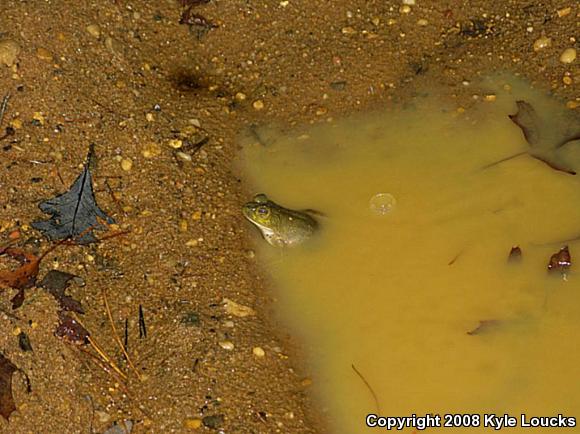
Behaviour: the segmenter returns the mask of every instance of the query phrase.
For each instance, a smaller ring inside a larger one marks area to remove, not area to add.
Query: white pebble
[[[234,344],[230,341],[221,341],[223,342],[219,342],[220,347],[221,347],[224,349],[229,351],[234,349]]]

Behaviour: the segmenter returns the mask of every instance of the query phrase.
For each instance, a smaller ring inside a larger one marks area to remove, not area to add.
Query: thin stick
[[[525,152],[520,152],[504,158],[489,164],[483,166],[482,169],[484,170],[491,167],[498,165],[506,161],[510,160],[528,153],[528,151],[523,151]]]
[[[10,97],[10,93],[9,93],[4,96],[0,105],[0,127],[2,123],[4,118],[4,115],[6,111]]]
[[[132,362],[130,357],[125,348],[117,332],[111,312],[106,294],[105,289],[101,289],[102,293],[105,307],[113,333],[114,338],[117,344],[123,353],[128,363],[131,368],[135,373],[138,379],[141,381],[141,376],[140,374]]]
[[[147,331],[144,316],[142,305],[139,305],[139,335],[140,339],[142,338],[146,338],[147,336]]]
[[[377,414],[381,414],[380,406],[378,398],[375,392],[368,382],[364,377],[357,369],[354,364],[351,364],[351,366],[354,371],[363,382],[367,388],[370,392],[374,400],[376,406]]]
[[[90,344],[93,348],[109,365],[116,372],[124,379],[127,379],[126,373],[125,375],[118,366],[108,357],[104,351],[100,346],[96,340],[89,335],[87,338]],[[83,324],[78,317],[77,313],[72,312],[74,319],[86,330],[88,330]]]
[[[127,379],[127,376],[121,370],[106,354],[101,348],[95,340],[90,336],[88,336],[88,340],[91,345],[100,356],[108,363],[111,368],[125,380]]]

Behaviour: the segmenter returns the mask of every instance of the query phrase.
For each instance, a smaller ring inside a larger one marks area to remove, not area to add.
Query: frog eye
[[[259,203],[267,203],[268,201],[268,199],[266,195],[262,193],[263,194],[259,194],[255,195],[254,200],[254,202]]]
[[[257,212],[260,216],[264,217],[268,217],[270,213],[270,209],[269,208],[264,206],[261,206],[257,208]]]

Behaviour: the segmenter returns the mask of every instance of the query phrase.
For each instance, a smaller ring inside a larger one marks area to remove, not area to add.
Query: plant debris
[[[30,340],[28,336],[25,332],[20,332],[18,335],[18,340],[19,346],[23,352],[32,352],[33,350],[32,346],[31,345]]]
[[[58,270],[50,270],[44,277],[40,283],[40,286],[47,290],[58,302],[62,310],[75,312],[77,313],[84,314],[84,310],[82,308],[81,303],[70,296],[66,295],[65,292],[68,285],[71,280],[81,280],[78,276]]]
[[[51,240],[56,240],[74,238],[78,244],[86,244],[93,243],[98,241],[91,230],[105,230],[99,219],[111,224],[115,221],[103,212],[98,205],[95,199],[90,168],[94,155],[94,146],[91,144],[84,169],[67,192],[41,203],[39,207],[44,213],[51,214],[52,218],[47,221],[37,221],[32,223],[32,227],[39,230]]]
[[[24,290],[34,286],[39,272],[40,263],[45,256],[61,244],[56,244],[48,249],[39,256],[27,252],[19,248],[7,247],[0,250],[0,255],[5,254],[20,262],[21,266],[13,270],[6,270],[0,271],[0,288],[10,288],[17,289],[18,293],[11,299],[13,309],[20,307],[24,301]]]
[[[490,331],[496,328],[500,323],[500,321],[496,320],[480,320],[478,326],[471,330],[466,333],[471,336],[475,335],[479,335]]]
[[[0,413],[7,421],[14,410],[17,410],[12,392],[12,380],[14,372],[19,369],[7,358],[4,355],[0,354]]]
[[[544,163],[553,169],[559,171],[572,175],[576,174],[575,170],[569,167],[557,153],[558,150],[570,142],[580,139],[580,124],[575,114],[572,114],[568,111],[563,112],[561,116],[556,122],[547,120],[539,115],[531,104],[522,100],[516,101],[517,107],[517,111],[514,115],[509,115],[510,120],[521,129],[526,141],[530,146],[528,150],[517,153],[485,166],[484,169],[495,166],[504,162],[523,155],[528,155]]]
[[[89,343],[90,333],[74,318],[69,314],[63,311],[59,312],[59,323],[55,331],[56,336],[67,339],[69,341],[75,344],[84,345]]]
[[[198,39],[200,39],[207,34],[208,30],[219,27],[200,14],[193,13],[194,8],[203,4],[209,3],[210,0],[182,0],[181,4],[184,9],[180,17],[179,23],[182,24],[188,25],[191,31],[195,31]]]
[[[568,246],[564,246],[557,252],[552,255],[547,266],[549,272],[559,271],[564,275],[572,264],[571,257]]]
[[[508,256],[508,262],[517,262],[521,261],[522,257],[522,253],[521,249],[518,245],[514,245],[511,249]]]

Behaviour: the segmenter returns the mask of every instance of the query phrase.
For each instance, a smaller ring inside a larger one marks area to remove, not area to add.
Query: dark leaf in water
[[[487,332],[496,328],[500,323],[500,321],[496,320],[481,320],[478,326],[472,330],[467,332],[468,335],[478,335]]]
[[[522,257],[522,252],[520,247],[516,245],[511,248],[508,258],[508,262],[517,262],[521,261]]]
[[[59,337],[64,338],[75,344],[83,345],[88,343],[88,339],[90,335],[88,331],[77,321],[71,316],[62,311],[59,314],[59,323],[54,333]]]
[[[13,374],[18,368],[8,359],[4,355],[0,354],[0,414],[7,420],[8,420],[12,412],[16,410],[16,406],[14,400],[12,392],[12,380]]]
[[[564,274],[572,264],[571,257],[568,246],[564,246],[557,252],[552,255],[549,262],[547,267],[549,271],[560,271]]]
[[[556,150],[561,147],[572,141],[580,139],[580,120],[568,110],[563,112],[555,121],[549,121],[540,116],[536,111],[532,105],[525,101],[517,100],[517,112],[509,117],[522,131],[526,140],[530,146],[529,155],[543,162],[553,169],[559,171],[574,175],[577,173],[570,168],[562,158],[556,154]],[[517,154],[512,157],[521,155]]]
[[[19,347],[24,351],[26,352],[33,351],[29,338],[27,334],[23,332],[20,332],[18,336]]]
[[[515,115],[509,115],[509,117],[522,131],[526,140],[531,146],[535,146],[539,144],[541,140],[540,134],[541,128],[540,121],[533,106],[525,101],[519,100],[516,102],[518,110]]]
[[[70,281],[74,279],[79,279],[78,276],[57,270],[50,270],[39,284],[48,291],[58,302],[61,308],[65,311],[70,311],[83,314],[84,312],[80,302],[65,294],[66,289]]]
[[[44,212],[53,216],[50,220],[33,222],[32,226],[39,230],[51,240],[73,238],[80,244],[86,244],[98,241],[91,230],[97,229],[101,230],[105,229],[98,219],[104,220],[108,223],[114,223],[114,220],[104,213],[97,204],[94,194],[90,167],[94,152],[91,146],[84,169],[67,192],[41,203],[39,207]]]

